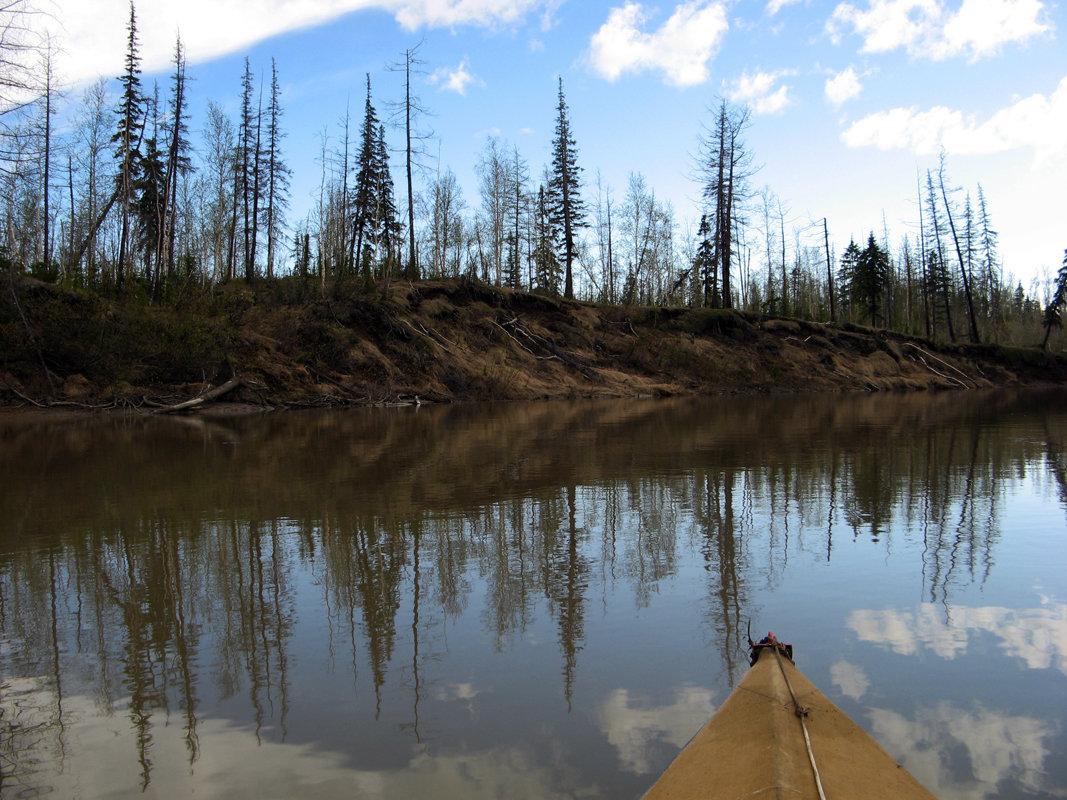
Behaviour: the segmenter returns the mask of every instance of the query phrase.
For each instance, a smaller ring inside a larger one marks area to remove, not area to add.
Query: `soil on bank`
[[[763,392],[909,390],[1067,384],[1067,358],[1036,349],[964,344],[943,345],[883,330],[764,317],[727,310],[601,306],[497,288],[470,281],[395,282],[385,289],[320,292],[292,278],[253,288],[231,285],[166,303],[116,302],[20,276],[13,287],[6,275],[0,279],[0,405],[81,408],[125,406],[149,409],[174,406],[214,390],[209,399],[270,408],[420,402],[495,401],[559,398]]]

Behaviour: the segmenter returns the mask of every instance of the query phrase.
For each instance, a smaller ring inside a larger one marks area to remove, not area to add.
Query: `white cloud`
[[[968,51],[973,59],[995,55],[1003,43],[1020,42],[1050,30],[1049,24],[1042,19],[1043,4],[1037,0],[965,0],[958,12],[947,19],[943,33],[945,55],[950,56]]]
[[[465,96],[468,85],[484,85],[483,81],[469,72],[469,60],[465,57],[456,68],[441,68],[433,72],[428,79],[431,84],[437,86],[443,91],[452,91]]]
[[[836,74],[827,80],[825,86],[825,94],[828,100],[836,106],[840,106],[845,102],[858,96],[862,90],[862,86],[853,67],[849,66],[848,68]]]
[[[1041,0],[963,0],[957,11],[950,10],[942,0],[869,0],[865,11],[850,2],[837,5],[826,27],[834,42],[839,41],[842,29],[850,28],[864,39],[862,52],[877,53],[903,48],[912,56],[939,60],[967,54],[972,60],[996,54],[1004,44],[1021,42],[1052,29],[1045,19],[1045,6]]]
[[[429,28],[450,27],[461,25],[488,26],[513,24],[525,18],[528,13],[543,6],[548,6],[541,27],[548,26],[555,3],[542,0],[346,0],[349,5],[378,7],[393,13],[398,22],[410,31],[425,27]]]
[[[409,30],[466,25],[485,26],[516,24],[537,8],[554,8],[558,0],[315,0],[229,0],[221,3],[214,0],[138,0],[136,7],[142,66],[147,72],[167,67],[172,59],[176,34],[180,32],[190,64],[245,50],[257,42],[279,34],[322,24],[351,12],[374,9],[391,13],[400,25]],[[84,0],[54,0],[55,33],[63,51],[61,71],[70,79],[90,81],[101,75],[119,75],[125,50],[129,6],[124,2],[88,2]]]
[[[842,141],[849,147],[874,146],[881,150],[904,149],[922,155],[933,154],[943,148],[948,154],[974,155],[990,154],[1023,148],[1032,148],[1039,164],[1067,153],[1067,140],[1062,133],[1067,127],[1067,76],[1050,95],[1034,94],[996,112],[985,121],[979,122],[960,111],[940,106],[921,112],[913,108],[897,108],[872,114],[853,123],[842,135]]]
[[[750,75],[746,71],[726,92],[730,100],[748,105],[755,114],[761,115],[778,113],[786,108],[792,102],[789,96],[789,87],[785,85],[778,85],[779,79],[794,74],[790,71],[776,71],[772,72],[759,72]]]
[[[862,11],[849,3],[841,3],[835,8],[826,26],[835,41],[839,40],[841,27],[851,26],[853,30],[864,38],[863,52],[886,52],[900,47],[909,46],[923,39],[935,24],[940,11],[938,0],[871,0],[867,11]]]
[[[678,5],[671,16],[652,34],[642,30],[651,17],[640,3],[628,2],[622,7],[612,9],[607,20],[592,38],[588,57],[595,71],[610,81],[615,81],[624,73],[651,70],[662,71],[667,82],[677,86],[690,86],[704,83],[709,77],[708,65],[729,28],[725,3],[701,0]]]
[[[774,16],[784,7],[798,3],[801,0],[769,0],[766,7],[766,14],[769,16]]]

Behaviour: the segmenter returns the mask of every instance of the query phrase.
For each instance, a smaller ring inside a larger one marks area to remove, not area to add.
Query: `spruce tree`
[[[152,122],[151,129],[143,139],[143,143],[139,153],[133,182],[134,200],[133,204],[136,242],[143,254],[145,274],[154,295],[159,291],[162,266],[160,258],[160,244],[163,239],[164,225],[165,162],[163,153],[159,145],[158,87],[148,105],[149,115]]]
[[[375,194],[376,209],[375,218],[375,238],[379,245],[379,250],[384,249],[384,253],[379,253],[384,277],[390,278],[399,252],[403,230],[394,196],[394,188],[385,136],[385,125],[379,125],[374,154]]]
[[[978,184],[978,246],[981,269],[981,281],[984,286],[988,303],[989,313],[993,326],[994,336],[998,330],[1002,313],[1002,293],[999,258],[997,251],[999,234],[992,226],[988,207],[982,186]]]
[[[881,304],[890,274],[890,266],[889,255],[877,243],[871,231],[866,248],[858,255],[849,288],[852,304],[865,310],[868,322],[872,325],[877,325],[881,321]]]
[[[179,177],[193,169],[189,153],[192,147],[188,140],[187,107],[184,49],[180,37],[176,41],[174,60],[175,67],[170,108],[165,183],[163,199],[163,229],[159,244],[160,250],[157,260],[165,262],[167,277],[174,274],[177,231],[177,214]]]
[[[371,278],[369,254],[364,254],[364,242],[373,227],[376,210],[376,190],[378,183],[376,172],[376,158],[378,130],[380,124],[372,102],[370,77],[369,72],[366,77],[367,88],[364,118],[360,133],[360,142],[356,165],[357,173],[352,197],[350,203],[352,208],[353,230],[350,242],[349,262],[354,264],[358,263],[363,271],[365,281],[369,282]]]
[[[848,313],[851,318],[853,305],[852,301],[854,284],[857,280],[857,274],[860,258],[862,253],[853,239],[850,243],[843,254],[840,263],[838,274],[838,283],[841,296],[849,302]]]
[[[707,286],[713,293],[717,291],[718,284],[717,277],[714,272],[716,266],[714,256],[714,248],[712,240],[712,229],[706,213],[701,215],[698,231],[699,243],[693,260],[694,275],[700,290],[699,294],[703,295]],[[713,301],[711,297],[698,298],[698,304],[714,306],[718,304],[717,299]]]
[[[257,203],[254,197],[258,172],[259,153],[258,140],[258,115],[252,104],[254,83],[249,61],[246,56],[242,84],[241,106],[238,139],[238,157],[237,161],[238,193],[242,213],[243,229],[244,277],[247,284],[254,280],[256,248],[255,232],[256,226],[255,211]]]
[[[270,96],[267,109],[267,120],[266,143],[264,151],[264,167],[266,171],[266,206],[264,210],[263,226],[267,237],[267,278],[273,280],[277,244],[281,236],[281,230],[284,224],[284,210],[288,204],[289,178],[291,171],[286,164],[281,153],[281,142],[285,135],[280,125],[282,111],[276,62],[272,57]]]
[[[1063,328],[1062,317],[1063,308],[1067,307],[1067,250],[1065,250],[1062,266],[1058,272],[1053,295],[1045,309],[1042,323],[1045,330],[1045,335],[1041,345],[1042,350],[1046,349],[1053,327]]]
[[[576,237],[579,229],[585,226],[586,206],[580,195],[580,168],[577,163],[577,147],[571,131],[563,87],[562,76],[559,83],[557,114],[551,169],[546,196],[549,217],[558,236],[559,249],[563,257],[564,279],[564,296],[572,300],[574,296],[572,265],[577,251]]]
[[[140,157],[139,147],[144,124],[145,104],[140,77],[141,71],[135,9],[131,0],[128,25],[127,48],[124,63],[124,71],[119,81],[122,88],[120,104],[117,110],[118,126],[111,142],[116,145],[116,156],[119,163],[117,194],[121,203],[122,217],[118,258],[116,269],[116,284],[121,289],[124,281],[129,243],[130,224],[133,207],[138,164]]]
[[[544,186],[539,186],[535,219],[535,240],[534,261],[537,290],[547,294],[558,295],[560,278],[559,270],[560,266],[554,244],[554,233],[547,195]]]

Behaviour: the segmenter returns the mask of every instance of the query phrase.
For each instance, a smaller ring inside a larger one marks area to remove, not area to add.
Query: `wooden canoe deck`
[[[809,710],[804,717],[826,800],[858,798],[869,800],[933,800],[933,796],[874,740],[814,686],[784,655],[765,648],[754,666],[717,711],[645,795],[645,800],[688,800],[698,798],[713,800],[771,800],[820,800],[800,717],[796,715],[786,676],[801,706]]]

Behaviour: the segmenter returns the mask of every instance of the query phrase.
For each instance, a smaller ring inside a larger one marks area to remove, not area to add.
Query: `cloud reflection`
[[[683,747],[709,718],[715,709],[713,702],[714,692],[702,687],[682,687],[676,690],[674,703],[654,707],[637,698],[632,698],[628,690],[621,687],[610,694],[601,711],[601,728],[617,751],[624,769],[637,774],[649,774],[655,771],[652,758],[652,746],[657,742],[669,743],[676,749]]]
[[[1022,659],[1030,669],[1056,669],[1067,676],[1067,605],[1044,597],[1041,607],[1026,609],[1012,609],[994,606],[980,607],[952,607],[947,615],[943,606],[932,604],[923,604],[913,610],[856,610],[849,616],[848,625],[862,640],[888,646],[893,652],[904,655],[913,655],[925,648],[949,661],[967,653],[971,632],[989,632],[998,638],[1000,647],[1008,656]]]
[[[454,798],[481,800],[503,797],[567,798],[577,796],[593,798],[605,796],[596,784],[575,785],[576,773],[563,765],[541,763],[533,750],[517,747],[498,747],[476,752],[429,752],[415,747],[408,762],[383,769],[359,769],[351,764],[360,754],[323,749],[309,743],[295,744],[270,740],[274,733],[270,728],[255,729],[219,719],[203,719],[198,723],[199,750],[197,759],[191,764],[182,726],[172,716],[168,724],[154,725],[145,756],[151,767],[150,781],[145,785],[128,717],[123,714],[101,715],[98,700],[81,694],[62,698],[63,730],[42,725],[60,704],[45,678],[8,681],[5,685],[5,704],[15,695],[29,730],[8,745],[31,749],[32,764],[5,775],[4,790],[11,788],[13,796],[43,796],[95,798],[141,797],[145,799],[190,796],[212,800],[271,800],[275,798],[359,798],[363,800],[417,797]],[[130,699],[116,700],[116,707],[125,707]]]
[[[1049,724],[1031,717],[1002,715],[980,708],[974,711],[960,710],[948,703],[920,710],[916,719],[911,720],[894,711],[883,709],[870,709],[871,734],[935,795],[943,800],[1000,796],[999,787],[1005,782],[1016,783],[1028,792],[1037,793],[1046,791],[1043,766],[1049,753],[1044,741],[1055,732]],[[963,781],[951,768],[965,752],[971,777]]]
[[[846,696],[859,701],[865,693],[869,685],[869,680],[862,668],[842,660],[831,666],[830,671],[832,681],[841,691]]]

